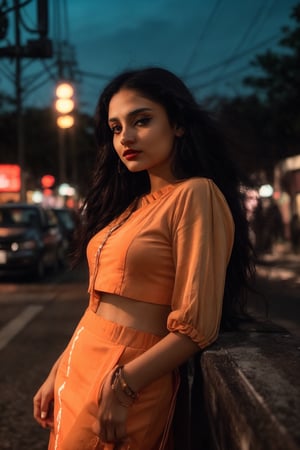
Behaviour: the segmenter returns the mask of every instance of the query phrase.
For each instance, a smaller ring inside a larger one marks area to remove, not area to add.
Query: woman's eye
[[[120,133],[121,129],[122,128],[118,125],[113,125],[115,126],[111,126],[111,130],[113,134],[117,134]]]
[[[145,118],[140,118],[134,123],[139,126],[144,126],[148,124],[150,122],[151,118],[149,117],[143,117]]]

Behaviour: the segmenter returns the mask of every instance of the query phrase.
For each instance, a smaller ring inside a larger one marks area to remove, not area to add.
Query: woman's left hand
[[[128,415],[128,407],[121,404],[117,398],[115,393],[112,389],[111,385],[112,373],[110,373],[106,378],[104,382],[99,402],[99,406],[98,417],[99,421],[96,426],[97,430],[95,429],[96,434],[100,436],[101,441],[108,443],[117,443],[126,441],[126,422]]]

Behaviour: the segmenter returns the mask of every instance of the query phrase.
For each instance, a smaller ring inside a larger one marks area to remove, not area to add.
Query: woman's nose
[[[134,134],[128,130],[124,130],[120,141],[123,146],[125,146],[134,142],[135,140]]]

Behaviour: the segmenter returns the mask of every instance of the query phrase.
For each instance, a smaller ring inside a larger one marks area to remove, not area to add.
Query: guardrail
[[[203,352],[196,365],[189,365],[183,386],[185,393],[179,400],[177,408],[180,414],[175,416],[175,448],[183,450],[300,450],[300,342],[285,330],[267,321],[255,321],[245,324],[239,332],[230,332],[221,334],[217,343]],[[194,371],[196,383],[190,388]],[[186,397],[189,390],[190,397]]]

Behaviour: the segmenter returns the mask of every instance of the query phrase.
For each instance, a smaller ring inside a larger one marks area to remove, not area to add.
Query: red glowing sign
[[[41,184],[43,188],[50,188],[54,185],[55,181],[55,180],[54,176],[50,175],[44,175],[41,179]]]
[[[21,186],[21,172],[20,167],[19,165],[1,164],[0,165],[0,192],[20,192]]]

